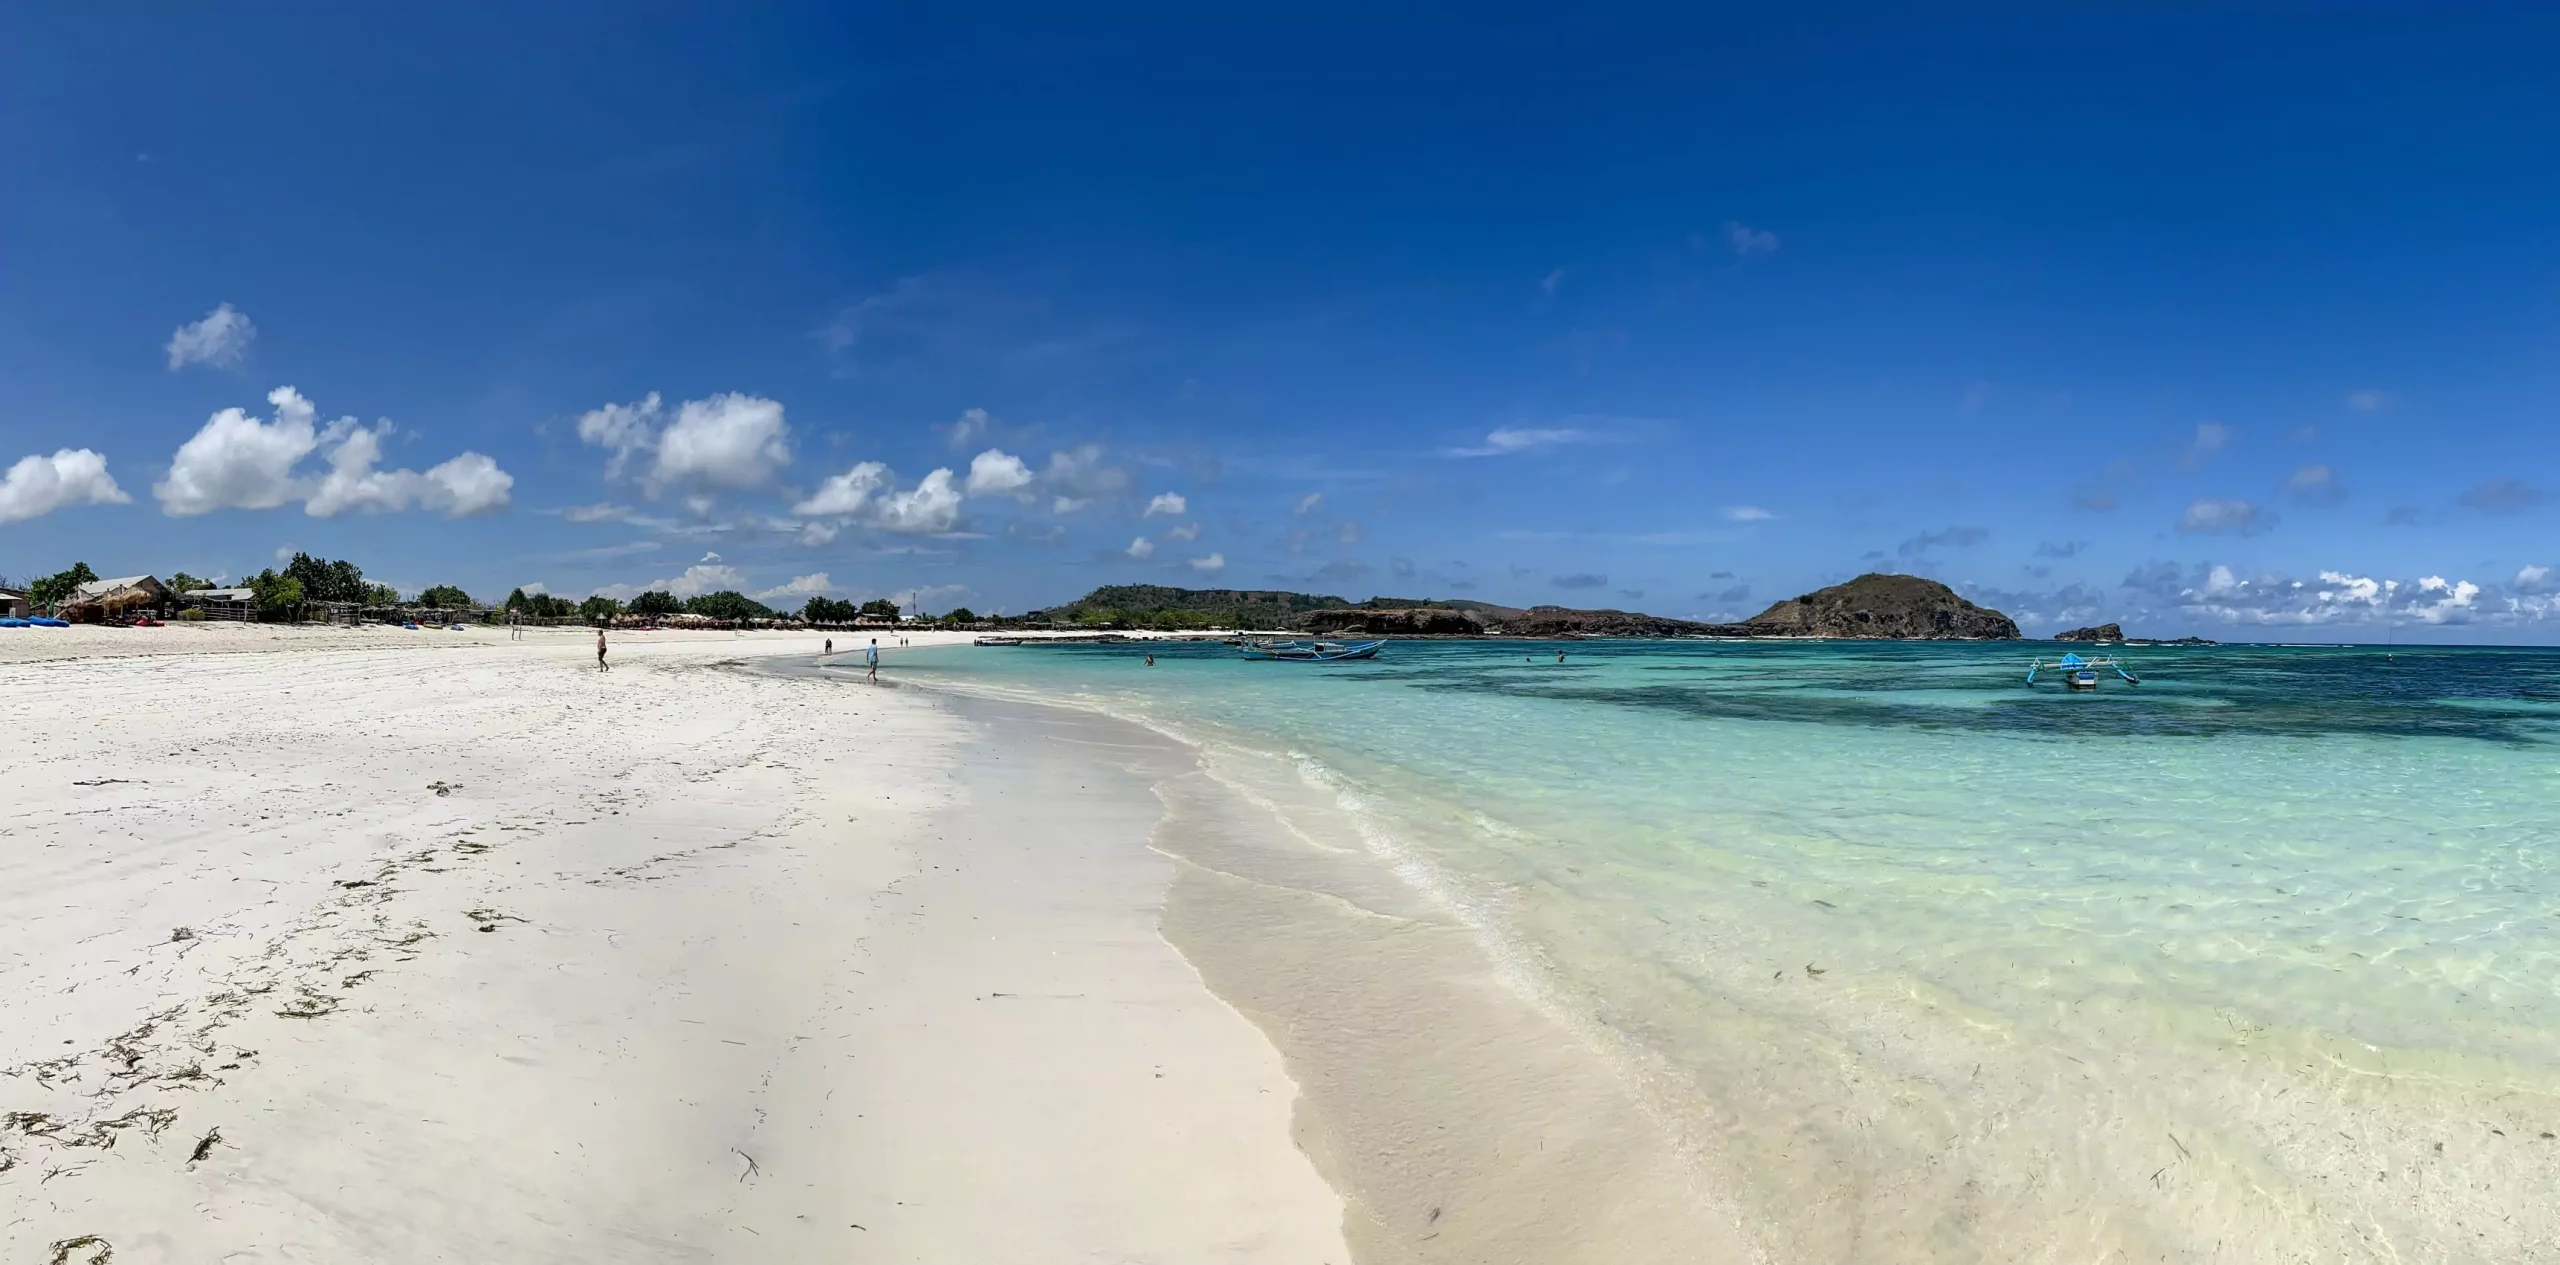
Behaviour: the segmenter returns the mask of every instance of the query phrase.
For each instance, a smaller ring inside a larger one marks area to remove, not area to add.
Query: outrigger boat
[[[1002,647],[1023,645],[1025,638],[1014,636],[991,635],[976,637],[972,644],[981,647],[991,646]]]
[[[1383,639],[1356,643],[1320,641],[1276,641],[1251,643],[1239,647],[1239,653],[1247,659],[1258,660],[1304,662],[1336,662],[1371,659],[1376,657],[1386,643]]]
[[[2031,662],[2026,684],[2034,686],[2039,671],[2055,671],[2069,689],[2093,689],[2099,686],[2101,670],[2110,670],[2129,683],[2139,685],[2141,680],[2125,670],[2118,660],[2108,657],[2085,659],[2075,653],[2066,653],[2057,661],[2048,662],[2040,659]]]

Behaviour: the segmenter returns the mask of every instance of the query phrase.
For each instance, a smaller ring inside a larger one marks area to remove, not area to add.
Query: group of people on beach
[[[864,651],[868,679],[876,682],[878,678],[879,652],[878,640],[874,637]],[[597,631],[596,644],[596,654],[599,671],[611,671],[608,659],[608,642],[606,630],[600,627]],[[824,641],[823,657],[831,657],[833,653],[833,640],[829,638]]]

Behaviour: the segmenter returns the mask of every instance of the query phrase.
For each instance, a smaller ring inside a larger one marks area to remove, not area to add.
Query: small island
[[[2124,636],[2120,624],[2113,622],[2068,630],[2055,634],[2052,639],[2056,641],[2106,643],[2124,641]]]
[[[1287,630],[1321,636],[1822,638],[1938,640],[2018,640],[2022,636],[2011,617],[1961,598],[1945,584],[1915,576],[1874,573],[1780,602],[1741,623],[1707,623],[1611,609],[1583,609],[1544,605],[1523,609],[1473,601],[1382,597],[1354,603],[1339,597],[1264,590],[1196,590],[1143,585],[1107,586],[1063,606],[1033,613],[1027,619],[1048,626],[1177,630],[1218,628]]]

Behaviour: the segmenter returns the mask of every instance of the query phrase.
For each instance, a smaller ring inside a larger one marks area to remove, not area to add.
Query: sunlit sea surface
[[[1073,702],[1149,723],[1211,748],[1263,753],[1363,822],[1361,845],[1416,867],[1606,1056],[1619,1060],[1780,1245],[1831,1242],[1790,1219],[1867,1219],[1867,1259],[2559,1258],[2560,1096],[2560,651],[2277,646],[2111,648],[2143,681],[2079,693],[2024,682],[2027,659],[2050,644],[1398,641],[1373,663],[1252,663],[1215,644],[902,650],[892,674],[962,690]]]

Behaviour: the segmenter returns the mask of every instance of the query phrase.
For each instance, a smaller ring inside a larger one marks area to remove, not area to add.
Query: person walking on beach
[[[828,656],[832,656],[832,638],[825,640],[824,646],[823,655]]]
[[[879,660],[879,650],[877,638],[872,638],[865,652],[865,659],[867,667],[867,679],[876,683]]]
[[[596,652],[599,671],[609,671],[610,667],[607,661],[607,639],[605,630],[599,626],[596,642]]]

